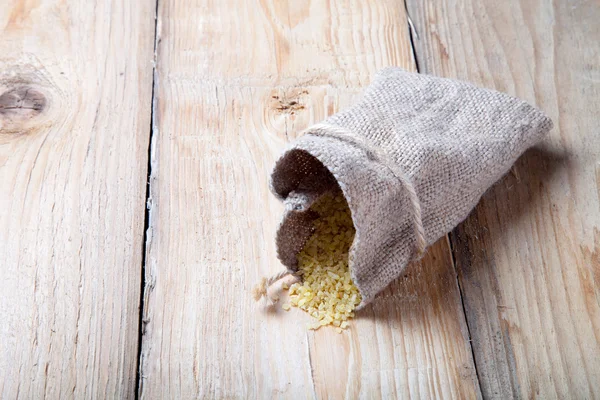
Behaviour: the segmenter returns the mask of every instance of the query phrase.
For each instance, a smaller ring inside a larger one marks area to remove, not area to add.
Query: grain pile
[[[357,288],[352,281],[348,263],[348,254],[353,241],[355,233],[350,210],[343,194],[325,194],[310,207],[318,216],[313,222],[314,232],[298,255],[298,270],[303,282],[293,284],[289,287],[290,303],[282,305],[285,310],[289,310],[291,306],[297,307],[307,312],[318,321],[309,324],[309,329],[317,329],[322,326],[333,325],[340,334],[348,325],[348,319],[354,317],[354,310],[361,302],[362,298]]]

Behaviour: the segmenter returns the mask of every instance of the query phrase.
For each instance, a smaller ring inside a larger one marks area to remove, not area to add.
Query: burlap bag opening
[[[286,210],[276,238],[278,257],[291,272],[297,270],[297,255],[312,232],[312,214],[308,208],[315,200],[328,191],[341,190],[349,203],[357,235],[350,251],[350,271],[363,299],[360,307],[366,305],[393,280],[400,276],[408,263],[419,256],[426,246],[432,244],[466,218],[486,190],[505,173],[524,151],[542,139],[553,125],[542,112],[523,101],[495,91],[479,88],[467,83],[403,71],[398,68],[389,68],[380,72],[357,104],[306,130],[305,134],[296,140],[277,162],[271,177],[271,189],[276,196],[285,202]]]

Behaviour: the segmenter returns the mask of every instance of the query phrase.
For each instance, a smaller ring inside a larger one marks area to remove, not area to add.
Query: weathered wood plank
[[[0,8],[0,267],[0,398],[133,398],[136,385],[136,374],[145,188],[151,105],[154,11],[153,2],[92,1],[78,2],[8,0]]]
[[[485,398],[600,398],[600,133],[598,129],[600,88],[600,8],[595,1],[551,2],[536,0],[508,1],[409,1],[409,11],[418,32],[417,53],[422,72],[469,80],[513,94],[537,104],[553,118],[556,127],[547,141],[523,157],[510,174],[486,194],[476,211],[452,236],[482,391]]]
[[[479,395],[458,289],[447,241],[438,242],[423,261],[384,294],[378,303],[363,312],[349,331],[339,335],[331,330],[306,331],[307,317],[299,312],[266,311],[251,300],[249,289],[262,276],[281,269],[275,257],[274,234],[283,208],[268,191],[267,178],[275,158],[301,129],[350,104],[378,69],[392,64],[414,69],[403,4],[396,1],[350,1],[312,2],[272,1],[216,2],[161,0],[159,5],[156,101],[152,159],[150,231],[147,255],[141,392],[142,398],[342,398],[434,398],[472,398]]]

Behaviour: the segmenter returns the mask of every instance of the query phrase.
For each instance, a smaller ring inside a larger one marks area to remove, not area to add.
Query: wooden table
[[[108,1],[4,0],[0,14],[0,399],[185,398],[542,398],[600,399],[600,5],[597,1],[469,0],[294,1],[290,0],[231,1],[171,0]],[[267,189],[268,174],[278,154],[302,129],[351,104],[379,68],[394,65],[415,71],[466,80],[513,94],[538,105],[556,122],[548,140],[524,155],[507,176],[487,192],[472,215],[359,315],[347,332],[306,331],[307,317],[298,311],[265,310],[251,300],[249,289],[260,276],[278,271],[273,238],[283,208]]]

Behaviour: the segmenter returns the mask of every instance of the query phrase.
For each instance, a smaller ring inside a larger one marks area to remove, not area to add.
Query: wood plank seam
[[[416,27],[413,22],[410,14],[408,5],[407,0],[403,0],[406,16],[407,22],[407,26],[412,56],[416,71],[421,74],[421,69],[419,65],[419,61],[418,54],[415,44],[415,40],[419,40],[418,32]]]
[[[147,280],[146,277],[146,266],[148,246],[150,238],[150,224],[152,204],[151,193],[151,183],[154,176],[154,161],[152,149],[155,145],[157,133],[155,121],[157,72],[156,67],[157,63],[158,31],[158,14],[159,0],[155,0],[154,44],[152,83],[151,99],[150,134],[148,149],[148,155],[146,189],[144,208],[144,230],[142,256],[141,271],[141,280],[139,310],[138,335],[138,342],[136,372],[136,387],[134,392],[135,400],[139,399],[141,394],[143,382],[142,353],[143,338],[146,326],[149,320],[144,317],[146,303],[145,298]]]
[[[471,351],[472,360],[476,375],[478,384],[481,391],[481,381],[480,372],[478,368],[475,354],[475,350],[472,343],[471,327],[471,323],[467,317],[465,304],[463,290],[458,274],[454,244],[451,238],[453,233],[448,233],[446,237],[448,243],[450,255],[452,261],[452,265],[454,269],[456,282],[459,290],[459,294],[468,335],[469,347]]]

